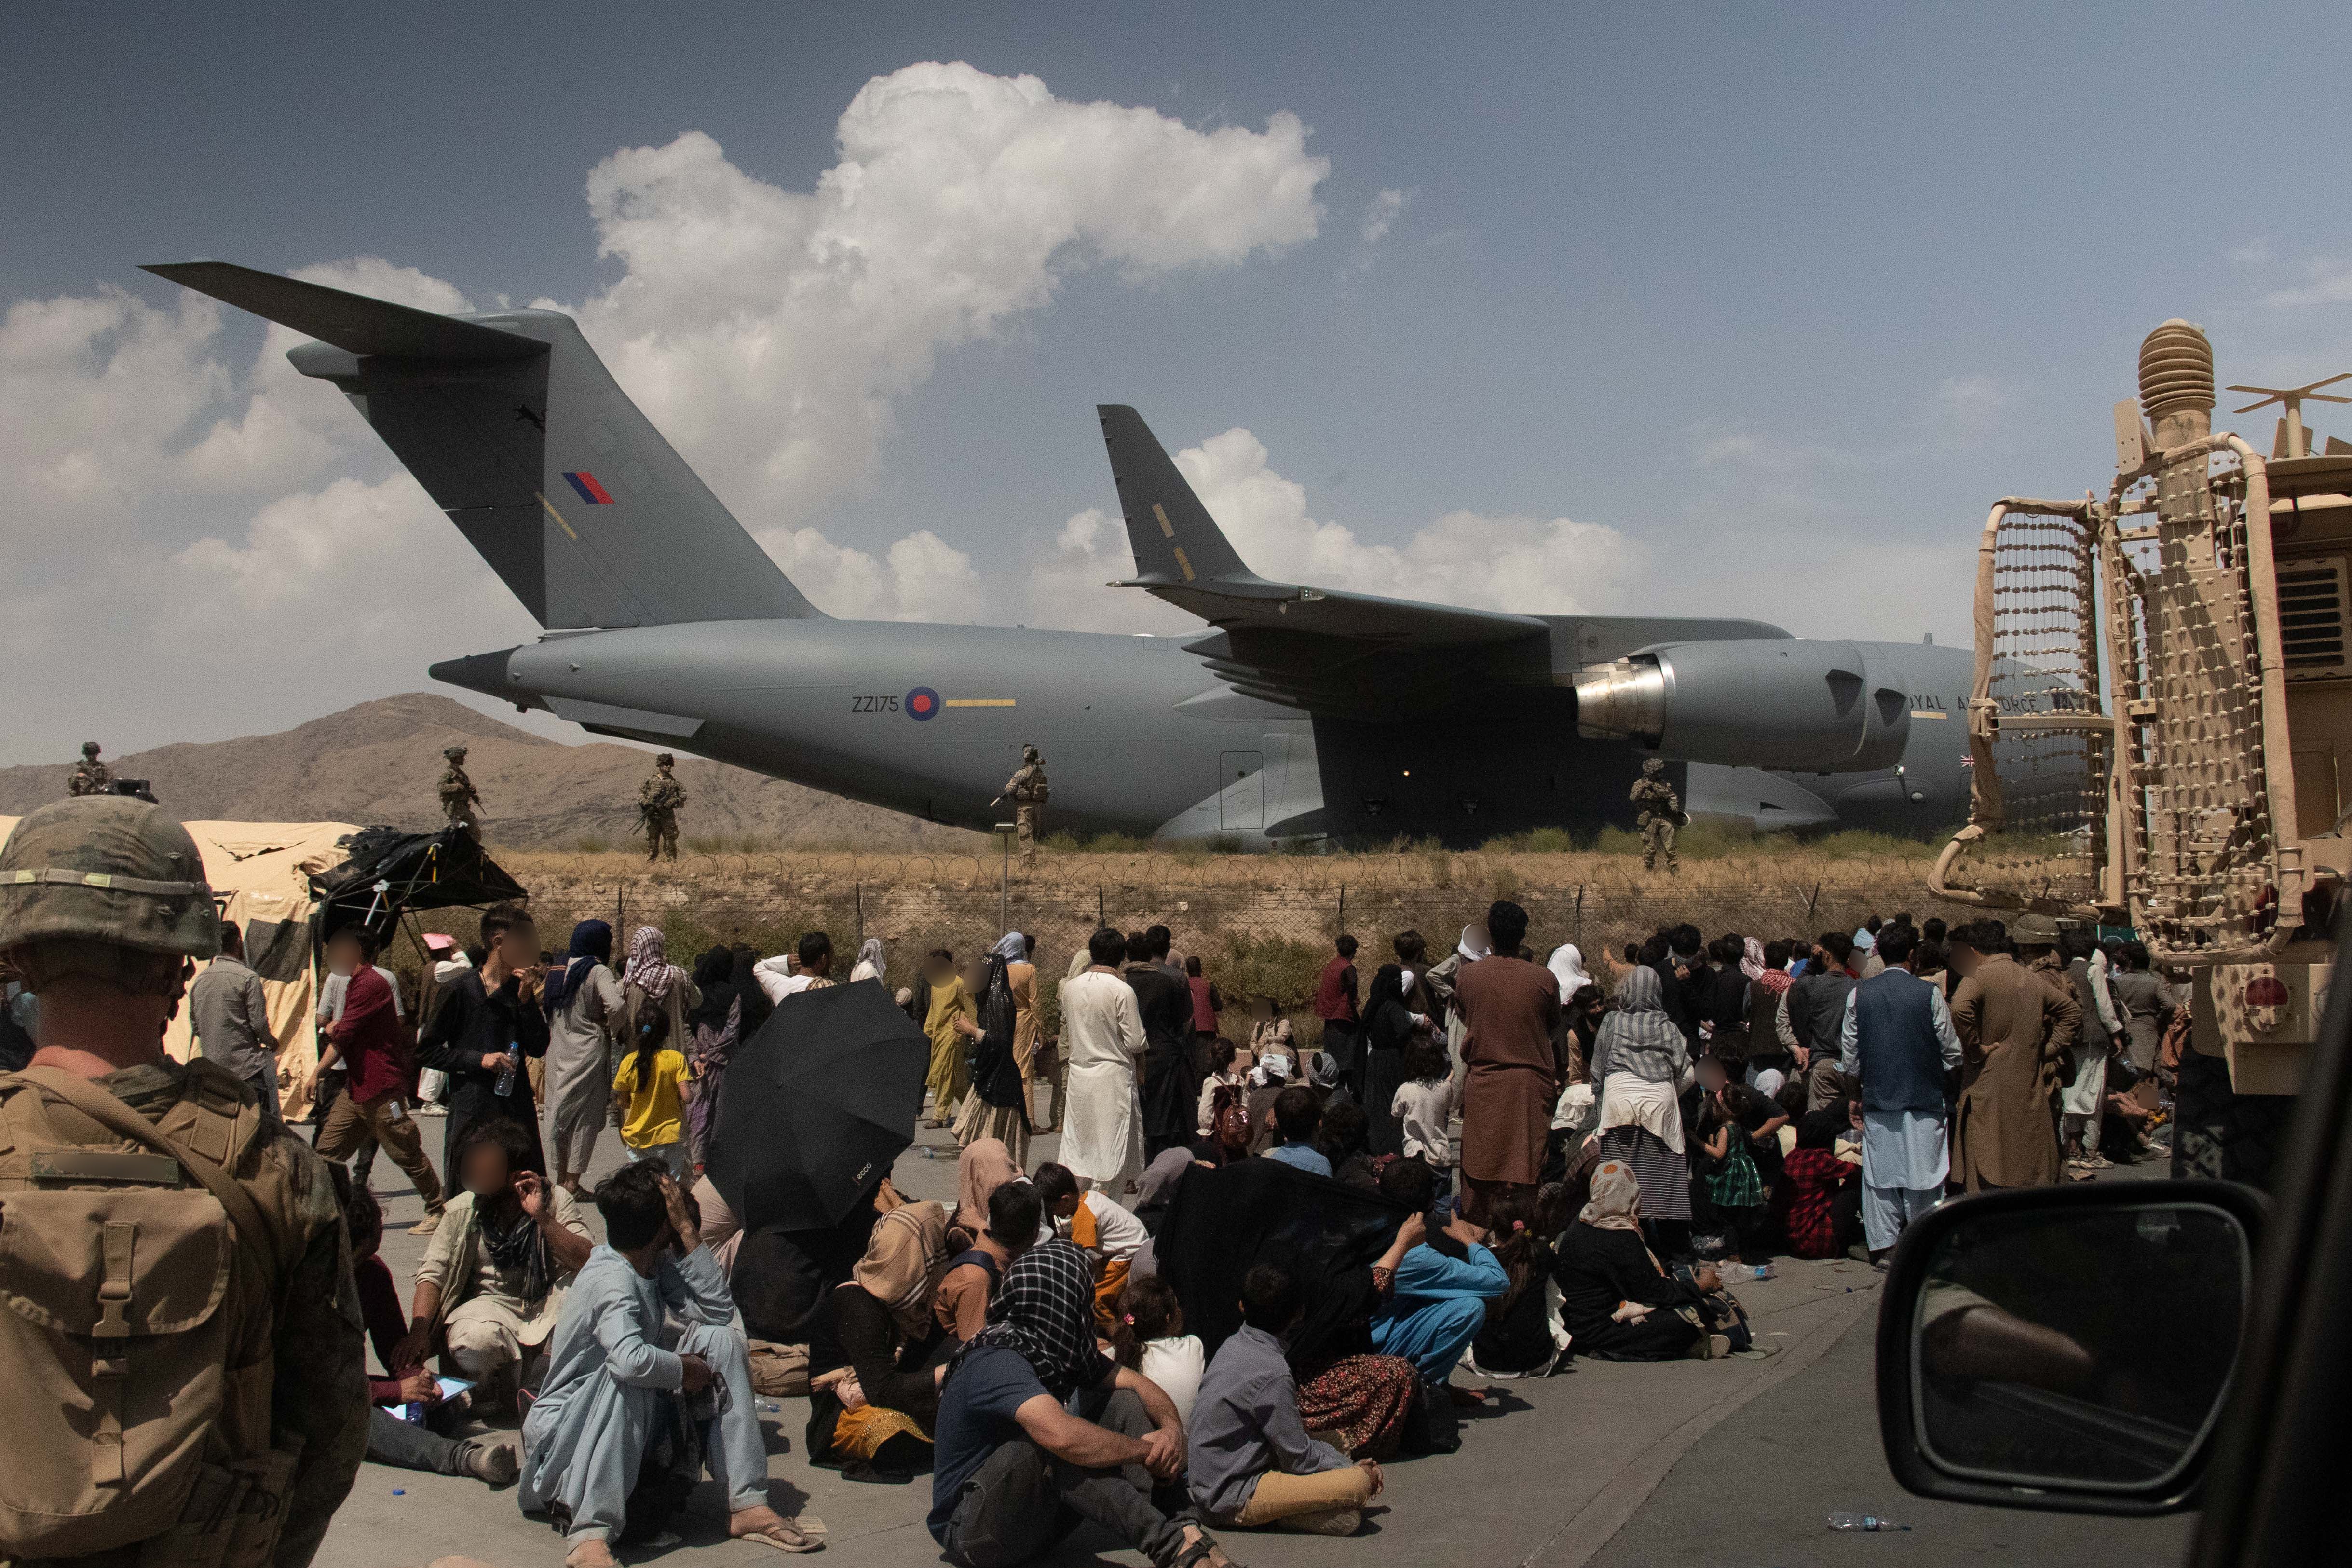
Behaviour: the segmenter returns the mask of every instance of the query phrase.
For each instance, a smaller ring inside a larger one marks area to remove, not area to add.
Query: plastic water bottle
[[[1911,1527],[1872,1515],[1843,1511],[1827,1515],[1827,1525],[1831,1530],[1844,1531],[1908,1531]]]
[[[1774,1277],[1773,1266],[1769,1262],[1755,1265],[1750,1277],[1756,1280],[1765,1280]]]
[[[496,1097],[503,1099],[509,1095],[514,1087],[517,1075],[516,1061],[520,1056],[520,1042],[510,1043],[509,1051],[503,1059],[493,1086],[493,1092]]]

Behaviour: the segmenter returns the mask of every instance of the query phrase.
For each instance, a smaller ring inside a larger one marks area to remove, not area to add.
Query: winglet
[[[142,269],[357,355],[475,362],[524,359],[548,352],[544,343],[525,335],[228,263],[194,261],[145,266]]]
[[[1181,586],[1200,583],[1256,584],[1262,582],[1243,562],[1139,415],[1127,405],[1098,405],[1097,409],[1138,572],[1137,586]]]

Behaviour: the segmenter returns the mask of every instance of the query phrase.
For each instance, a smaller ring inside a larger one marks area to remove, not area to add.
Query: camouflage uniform
[[[449,826],[463,827],[477,844],[481,840],[478,809],[480,799],[462,764],[467,753],[467,748],[460,746],[444,749],[447,764],[437,784],[438,796]]]
[[[180,1511],[157,1523],[132,1510],[110,1530],[104,1507],[88,1520],[89,1548],[66,1560],[98,1564],[241,1562],[294,1566],[310,1562],[364,1458],[370,1420],[361,1313],[344,1225],[327,1164],[282,1125],[266,1120],[252,1090],[213,1061],[172,1062],[150,1038],[153,1058],[89,1079],[51,1068],[0,1076],[0,1120],[17,1133],[14,1151],[0,1151],[0,1193],[85,1195],[63,1171],[81,1148],[120,1163],[154,1152],[93,1113],[106,1108],[127,1127],[141,1119],[245,1194],[253,1212],[229,1217],[232,1248],[187,1299],[212,1290],[226,1329],[219,1373],[200,1362],[205,1377],[226,1376],[223,1404],[194,1451],[168,1459],[142,1448],[132,1426],[169,1420],[167,1408],[134,1404],[121,1413],[131,1465],[122,1483],[133,1497],[167,1489],[157,1465],[184,1468],[193,1488]],[[183,827],[157,806],[117,796],[58,803],[25,817],[0,850],[0,955],[37,988],[69,974],[89,974],[136,991],[157,984],[156,958],[206,958],[217,952],[218,922],[197,849]],[[58,1340],[61,1356],[43,1392],[54,1410],[58,1390],[89,1384],[80,1400],[105,1399],[87,1341]],[[90,1429],[21,1409],[12,1418],[21,1442],[94,1451]],[[166,1289],[181,1258],[125,1247],[123,1266],[154,1272],[137,1300]],[[20,1253],[0,1266],[13,1295],[58,1261]],[[91,1204],[103,1204],[139,1178],[118,1172],[86,1188]],[[56,1478],[61,1468],[18,1454],[19,1481]],[[171,1197],[200,1184],[175,1174]],[[83,1042],[121,1050],[123,1040]],[[269,1243],[249,1256],[248,1238]],[[15,1563],[37,1559],[1,1549]]]
[[[111,792],[111,771],[99,759],[100,749],[96,742],[83,743],[81,760],[76,763],[69,780],[69,795],[74,797],[105,795]]]
[[[1677,794],[1664,776],[1664,763],[1658,758],[1644,760],[1642,778],[1633,785],[1629,799],[1641,808],[1636,821],[1642,837],[1643,868],[1654,870],[1657,858],[1663,854],[1669,874],[1678,874],[1678,858],[1675,849],[1676,828],[1685,820]]]
[[[688,795],[672,773],[675,760],[671,753],[660,753],[656,760],[657,772],[641,785],[639,803],[642,828],[647,837],[649,863],[659,858],[665,847],[672,861],[677,858],[677,812],[686,805]]]
[[[1043,807],[1050,795],[1040,752],[1034,746],[1024,746],[1024,763],[1008,782],[1000,797],[1014,804],[1017,841],[1024,867],[1034,867]]]

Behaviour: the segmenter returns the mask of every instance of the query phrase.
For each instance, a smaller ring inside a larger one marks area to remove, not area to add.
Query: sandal
[[[1214,1538],[1203,1528],[1194,1522],[1189,1526],[1198,1531],[1196,1539],[1181,1545],[1160,1568],[1240,1568],[1223,1552]]]
[[[826,1544],[827,1531],[822,1521],[810,1515],[783,1520],[780,1525],[730,1539],[760,1545],[788,1553],[804,1553],[823,1550]]]

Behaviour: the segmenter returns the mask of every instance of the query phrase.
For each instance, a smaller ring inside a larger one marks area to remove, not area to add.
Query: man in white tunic
[[[1948,1080],[1962,1065],[1962,1049],[1941,989],[1914,973],[1916,937],[1908,927],[1890,926],[1880,931],[1876,952],[1888,967],[1852,988],[1847,997],[1841,1034],[1840,1070],[1861,1084],[1864,1231],[1872,1260],[1881,1264],[1909,1223],[1932,1209],[1942,1198],[1949,1170]]]
[[[522,1425],[523,1458],[519,1500],[525,1511],[547,1510],[567,1536],[567,1568],[607,1568],[664,1399],[682,1396],[685,1412],[702,1430],[705,1463],[728,1497],[730,1536],[798,1552],[822,1545],[822,1525],[784,1520],[768,1504],[768,1468],[743,1331],[732,1325],[734,1309],[725,1275],[706,1247],[678,1184],[654,1166],[637,1163],[614,1174],[593,1194],[609,1237],[581,1268],[555,1331],[547,1382]],[[667,1316],[683,1325],[672,1335]]]
[[[1062,1051],[1067,1065],[1066,1109],[1059,1161],[1087,1187],[1118,1194],[1137,1191],[1143,1167],[1144,1141],[1138,1083],[1139,1064],[1148,1046],[1135,994],[1118,966],[1125,959],[1126,942],[1118,931],[1106,928],[1095,932],[1088,944],[1089,967],[1061,983]]]

